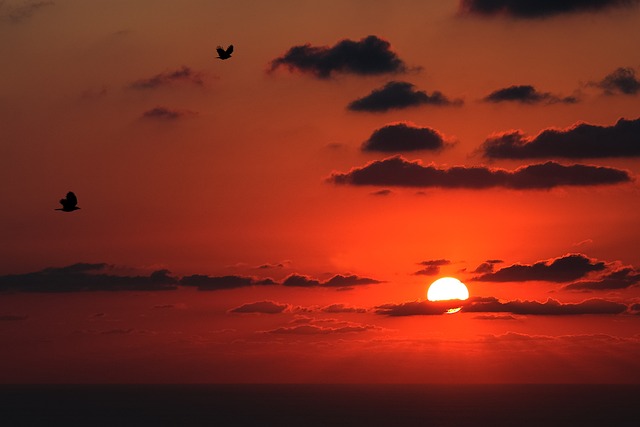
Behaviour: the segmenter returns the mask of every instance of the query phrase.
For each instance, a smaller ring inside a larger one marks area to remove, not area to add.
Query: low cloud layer
[[[385,112],[392,109],[401,109],[423,105],[445,106],[452,105],[461,105],[462,101],[458,99],[451,100],[438,91],[435,91],[430,95],[423,91],[415,90],[415,86],[411,83],[398,81],[391,81],[381,88],[373,90],[369,95],[351,102],[347,108],[352,111],[367,112]]]
[[[342,288],[356,286],[382,283],[382,282],[374,279],[356,276],[357,275],[336,275],[326,281],[322,282],[316,279],[311,278],[307,276],[296,274],[291,274],[282,283],[283,286],[294,287],[302,287],[306,288],[315,287],[319,287]]]
[[[601,158],[612,157],[640,157],[640,118],[633,120],[620,119],[614,126],[601,126],[582,123],[567,129],[545,129],[534,137],[527,137],[520,131],[512,131],[488,138],[482,145],[480,150],[484,157],[496,159],[568,158],[573,159]]]
[[[407,187],[472,189],[477,190],[497,187],[521,190],[549,189],[561,186],[588,186],[617,184],[630,182],[631,178],[626,171],[613,168],[582,165],[565,166],[554,162],[524,166],[512,171],[481,166],[471,167],[460,166],[440,169],[433,165],[423,166],[420,161],[409,161],[400,156],[397,156],[373,162],[345,173],[334,172],[328,179],[329,182],[340,185],[369,186],[386,186]]]
[[[497,90],[493,92],[484,98],[485,102],[501,103],[502,102],[517,102],[525,104],[547,104],[566,103],[570,104],[578,102],[577,98],[573,97],[562,97],[546,92],[538,92],[533,86],[527,85],[516,85]]]
[[[272,314],[278,314],[283,312],[290,307],[286,304],[281,304],[271,301],[261,301],[257,302],[244,304],[238,307],[229,310],[229,312],[234,313],[249,313]]]
[[[327,79],[338,73],[344,74],[367,75],[375,75],[389,73],[398,73],[406,71],[406,66],[396,53],[392,51],[390,43],[373,35],[371,35],[358,41],[346,39],[340,41],[333,46],[313,46],[309,44],[295,46],[291,48],[283,55],[271,61],[270,66],[271,72],[283,66],[291,71],[298,71],[310,74],[321,79]]]
[[[638,4],[638,0],[553,0],[549,1],[531,0],[461,0],[459,8],[462,13],[467,13],[488,16],[501,15],[522,18],[542,18],[562,14],[582,12],[595,12],[604,10],[609,8],[629,6]]]
[[[578,281],[565,286],[564,290],[585,291],[605,291],[625,289],[640,284],[640,270],[630,267],[626,267],[610,272],[594,280]]]
[[[258,279],[251,277],[236,276],[232,275],[228,276],[213,276],[213,277],[205,275],[191,275],[183,277],[180,281],[180,285],[184,286],[195,287],[199,290],[206,291],[225,290],[253,286],[266,286],[278,284],[271,279]]]
[[[436,130],[428,127],[419,127],[410,123],[393,123],[385,126],[374,131],[370,137],[362,144],[362,151],[395,152],[402,152],[426,150],[439,151],[443,149],[448,145],[443,135]]]
[[[624,314],[628,309],[626,304],[600,299],[589,299],[579,303],[562,303],[556,300],[550,299],[543,303],[536,301],[524,301],[518,300],[503,302],[493,297],[475,297],[465,301],[440,301],[436,302],[426,301],[419,301],[396,304],[387,304],[376,307],[375,312],[380,315],[393,316],[438,315],[445,314],[451,307],[462,307],[460,312],[477,313],[508,313],[520,315],[582,315],[591,314],[595,315],[606,314]]]
[[[592,272],[604,271],[606,267],[604,262],[598,261],[587,257],[581,254],[568,254],[568,255],[550,260],[540,261],[533,264],[514,264],[500,269],[494,272],[492,271],[473,278],[474,281],[495,282],[513,282],[536,281],[545,281],[559,283],[572,281],[583,277]]]

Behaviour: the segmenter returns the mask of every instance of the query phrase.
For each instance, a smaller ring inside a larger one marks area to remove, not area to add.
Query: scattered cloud
[[[317,335],[340,334],[351,333],[359,333],[381,329],[374,325],[342,321],[338,321],[334,319],[320,319],[304,318],[302,319],[295,319],[295,325],[291,326],[277,328],[266,332],[272,334]]]
[[[55,1],[30,1],[26,2],[22,2],[18,4],[5,6],[4,2],[0,2],[0,21],[7,21],[14,24],[18,24],[26,21],[32,17],[36,13],[43,8],[55,5]]]
[[[375,308],[375,314],[392,316],[438,315],[445,314],[453,306],[462,306],[462,312],[473,313],[509,313],[519,315],[573,315],[596,314],[621,314],[627,312],[628,308],[626,304],[600,299],[589,299],[579,303],[562,303],[556,300],[550,299],[543,303],[536,301],[524,301],[518,300],[503,302],[493,297],[476,297],[463,301],[440,301],[436,302],[426,301],[418,301],[395,304],[385,304]],[[505,317],[501,318],[491,317],[490,320],[513,320]]]
[[[620,94],[633,95],[640,93],[640,81],[636,76],[634,68],[627,68],[621,67],[606,76],[600,82],[593,82],[589,84],[603,89],[604,93],[608,95]]]
[[[298,287],[320,287],[341,288],[345,288],[354,286],[374,284],[382,283],[383,282],[373,279],[364,277],[360,277],[356,275],[344,275],[338,274],[324,282],[302,275],[296,274],[291,274],[282,283],[283,286]]]
[[[570,254],[550,260],[540,261],[533,264],[515,264],[500,269],[494,272],[488,272],[471,279],[475,281],[494,282],[516,282],[531,281],[568,282],[581,278],[592,272],[603,271],[606,267],[604,262],[597,261],[580,254]]]
[[[436,130],[428,127],[419,127],[411,123],[400,122],[387,125],[374,131],[368,139],[362,144],[362,151],[395,152],[420,151],[421,150],[440,151],[449,145],[442,134]]]
[[[292,71],[297,70],[304,73],[309,73],[320,79],[326,79],[331,77],[336,73],[343,73],[361,75],[375,75],[387,73],[399,73],[407,71],[404,63],[391,48],[390,42],[371,35],[358,41],[354,41],[347,39],[342,40],[333,46],[313,46],[309,44],[295,46],[289,49],[284,55],[273,60],[270,64],[270,70],[273,71],[280,67],[285,67]]]
[[[610,272],[595,280],[580,281],[569,284],[563,288],[567,290],[590,291],[612,290],[629,288],[640,283],[640,270],[630,267],[625,267],[618,270]]]
[[[519,18],[543,18],[562,14],[582,12],[596,12],[610,8],[636,5],[639,0],[555,0],[551,1],[521,0],[461,0],[459,6],[460,12],[488,16],[502,15]]]
[[[176,289],[178,282],[176,278],[171,276],[168,270],[158,270],[147,276],[121,276],[108,273],[110,266],[104,263],[78,263],[69,266],[57,268],[47,268],[38,272],[0,276],[0,291],[9,292],[40,292],[55,293],[93,291],[147,291],[170,290]]]
[[[547,92],[540,92],[530,85],[514,85],[494,91],[483,99],[486,102],[500,103],[501,102],[519,102],[525,104],[538,104],[542,103],[546,104],[565,103],[573,104],[578,102],[578,99],[574,97],[560,97]]]
[[[329,182],[340,185],[371,186],[382,186],[471,189],[477,190],[498,187],[521,190],[549,189],[561,186],[584,186],[607,185],[631,182],[631,177],[627,172],[619,169],[576,164],[567,166],[552,162],[524,166],[512,171],[481,166],[468,167],[460,166],[440,169],[433,165],[423,166],[420,161],[409,161],[399,155],[387,159],[370,162],[363,167],[353,169],[346,173],[333,172],[328,179]]]
[[[229,310],[229,312],[236,313],[250,313],[273,314],[278,314],[283,312],[290,308],[288,304],[281,304],[271,301],[261,301],[257,302],[244,304],[238,307]]]
[[[394,191],[387,189],[380,189],[382,190],[375,191],[371,193],[370,194],[374,196],[388,196],[394,193],[392,192]]]
[[[488,314],[484,314],[482,315],[478,315],[474,317],[474,319],[485,320],[505,320],[509,321],[514,320],[518,320],[517,318],[511,315],[504,315]]]
[[[581,123],[567,129],[545,129],[533,138],[525,136],[521,131],[510,131],[490,137],[482,145],[480,150],[486,158],[499,159],[562,158],[578,159],[614,157],[640,157],[640,118],[633,120],[627,120],[620,118],[614,126],[601,126]]]
[[[321,308],[320,311],[328,313],[364,313],[368,311],[366,308],[349,306],[341,303],[335,303],[337,304],[332,304],[328,306]]]
[[[271,279],[257,279],[253,277],[246,277],[233,275],[223,276],[215,276],[197,275],[184,276],[180,281],[180,285],[185,286],[192,286],[202,291],[210,291],[234,289],[253,286],[261,286],[276,285],[277,283]]]
[[[130,84],[129,87],[133,89],[145,90],[152,89],[170,85],[181,82],[186,83],[190,83],[199,86],[203,86],[204,82],[203,77],[201,72],[197,72],[186,66],[183,66],[176,70],[157,74],[149,78],[140,79]]]
[[[423,91],[415,90],[415,86],[411,83],[398,81],[392,81],[387,83],[381,88],[373,90],[370,94],[351,102],[347,107],[350,111],[375,112],[385,112],[392,109],[401,109],[423,105],[446,106],[463,104],[463,101],[459,99],[451,100],[438,91],[435,91],[430,95]]]
[[[502,260],[496,259],[490,259],[492,260],[487,260],[479,265],[472,273],[482,274],[487,273],[493,273],[495,264],[498,264],[503,262]]]
[[[146,119],[150,119],[166,121],[172,121],[178,119],[196,116],[197,112],[186,110],[171,109],[163,106],[159,106],[143,112],[142,117]]]
[[[444,265],[450,265],[451,261],[444,259],[439,259],[437,260],[429,260],[420,262],[419,265],[425,267],[420,270],[415,272],[414,275],[426,275],[431,276],[436,275],[440,273],[440,267]]]

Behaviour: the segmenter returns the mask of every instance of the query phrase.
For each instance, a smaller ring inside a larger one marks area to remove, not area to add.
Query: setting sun
[[[458,300],[466,300],[470,296],[467,288],[460,280],[450,277],[443,277],[433,282],[429,287],[427,293],[427,298],[429,301]]]

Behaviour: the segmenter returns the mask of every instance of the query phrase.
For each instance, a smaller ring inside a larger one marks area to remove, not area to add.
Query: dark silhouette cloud
[[[459,302],[447,301],[432,302],[428,301],[420,301],[395,304],[388,304],[376,307],[376,314],[392,316],[436,315],[445,314],[450,307],[458,305],[462,307],[461,312],[482,313],[508,313],[520,315],[573,315],[596,314],[621,314],[627,312],[628,306],[621,303],[600,299],[591,299],[578,303],[563,303],[550,299],[543,303],[536,301],[524,301],[518,300],[502,302],[493,297],[475,297],[468,300]]]
[[[342,288],[362,285],[377,284],[382,282],[374,279],[361,277],[354,275],[344,275],[338,274],[324,282],[305,276],[296,274],[291,274],[282,283],[283,286],[299,287],[321,287]]]
[[[564,289],[568,290],[591,291],[607,290],[622,289],[637,285],[640,281],[640,271],[631,267],[625,267],[604,275],[597,280],[579,281],[565,286]]]
[[[0,21],[6,20],[14,24],[19,24],[29,19],[42,8],[55,5],[55,1],[30,1],[14,6],[4,6],[4,2],[0,2]]]
[[[600,299],[589,299],[579,303],[562,303],[556,300],[550,299],[543,303],[536,301],[524,301],[518,300],[505,302],[501,302],[497,299],[493,297],[482,297],[480,298],[471,299],[463,306],[462,311],[467,312],[504,312],[523,315],[573,315],[596,314],[621,314],[626,312],[628,308],[626,304]]]
[[[407,71],[404,63],[391,48],[390,43],[373,35],[371,35],[358,41],[353,41],[348,39],[342,40],[333,46],[312,46],[308,44],[295,46],[289,49],[284,55],[273,60],[270,64],[271,71],[283,66],[292,71],[296,70],[313,75],[318,78],[325,79],[329,78],[336,73],[346,73],[360,75],[374,75],[386,73],[397,73]]]
[[[202,87],[204,84],[202,73],[197,72],[186,66],[182,66],[181,68],[174,71],[171,71],[158,74],[149,78],[137,80],[129,85],[130,88],[135,89],[140,89],[144,90],[149,89],[153,89],[173,84],[179,82],[191,83]]]
[[[362,151],[397,152],[401,152],[425,150],[440,151],[448,145],[445,140],[444,136],[436,130],[426,127],[419,127],[409,123],[393,123],[385,126],[374,131],[370,137],[362,144]]]
[[[366,308],[348,306],[344,304],[338,303],[337,304],[333,304],[326,306],[321,309],[322,312],[331,313],[363,313],[368,312]]]
[[[374,196],[388,196],[394,193],[391,190],[387,189],[383,189],[370,193],[370,194]]]
[[[550,260],[540,261],[530,265],[524,264],[516,264],[502,268],[494,272],[489,272],[473,278],[472,280],[490,282],[513,282],[534,281],[567,282],[581,278],[591,272],[602,271],[606,268],[605,263],[591,259],[581,254],[568,254],[568,255]]]
[[[490,273],[494,271],[494,267],[496,263],[497,264],[504,262],[502,260],[496,259],[490,259],[492,260],[487,260],[479,265],[472,273],[482,274],[486,273]]]
[[[401,109],[423,105],[447,106],[450,105],[460,105],[464,102],[459,99],[451,100],[438,91],[435,91],[430,95],[423,91],[414,90],[415,86],[411,83],[398,81],[391,81],[381,88],[373,90],[369,95],[351,102],[347,108],[352,111],[377,112],[385,112],[391,109]]]
[[[146,119],[152,119],[159,120],[170,121],[182,118],[191,117],[197,114],[196,112],[188,110],[182,110],[172,109],[165,107],[159,106],[143,112],[142,117]]]
[[[229,312],[236,313],[254,313],[271,314],[275,314],[282,313],[290,307],[286,304],[281,304],[271,301],[261,301],[257,302],[244,304],[238,307],[229,310]]]
[[[523,190],[548,189],[560,186],[588,186],[616,184],[630,182],[631,178],[627,172],[614,168],[579,165],[566,166],[553,162],[524,166],[513,171],[489,168],[482,166],[469,167],[459,166],[441,169],[432,165],[423,166],[420,161],[411,162],[400,156],[397,156],[372,162],[360,168],[354,168],[346,173],[335,172],[328,178],[329,182],[342,185],[369,186],[388,186],[434,188],[482,189],[498,187]]]
[[[574,97],[560,97],[547,92],[540,92],[530,85],[514,85],[506,88],[500,89],[493,92],[484,98],[484,102],[491,102],[496,103],[512,101],[527,104],[536,104],[543,103],[547,104],[562,103],[575,103],[579,101]]]
[[[324,326],[309,324],[297,325],[289,327],[282,327],[272,330],[266,332],[276,334],[288,334],[311,335],[318,335],[337,334],[366,332],[373,329],[377,329],[374,325],[370,325],[353,323],[342,322],[344,325],[330,326]]]
[[[152,273],[148,276],[120,276],[106,273],[110,266],[103,263],[90,264],[86,263],[79,263],[59,268],[47,268],[38,272],[0,276],[0,291],[9,292],[43,292],[52,293],[98,291],[144,291],[175,290],[178,280],[171,276],[168,270],[159,270]]]
[[[420,262],[419,264],[425,267],[420,270],[415,272],[414,275],[426,275],[431,276],[436,275],[440,273],[440,267],[444,265],[449,265],[451,262],[445,259],[440,259],[436,260],[429,260]]]
[[[521,18],[542,18],[560,14],[580,12],[595,12],[613,7],[629,6],[637,4],[639,0],[461,0],[459,8],[464,13],[470,13],[488,16],[497,15],[503,15]]]
[[[225,290],[253,286],[261,286],[276,285],[277,283],[271,279],[258,279],[251,277],[246,277],[231,275],[223,276],[191,275],[183,277],[180,281],[180,285],[185,286],[191,286],[195,287],[199,290],[206,291]]]
[[[496,159],[563,158],[578,159],[614,157],[640,157],[640,118],[633,120],[619,119],[614,126],[601,126],[582,123],[564,130],[546,129],[533,138],[525,136],[521,131],[512,131],[488,138],[482,145],[480,149],[484,157]]]
[[[610,95],[618,93],[629,95],[634,95],[640,93],[640,81],[636,77],[634,68],[626,68],[620,67],[605,77],[600,81],[591,84],[603,89],[605,93]]]

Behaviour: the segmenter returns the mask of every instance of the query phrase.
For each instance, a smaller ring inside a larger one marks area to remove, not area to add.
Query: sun
[[[445,277],[435,280],[429,287],[427,293],[427,299],[430,301],[457,300],[465,300],[469,298],[469,292],[466,286],[458,279],[451,277]]]

